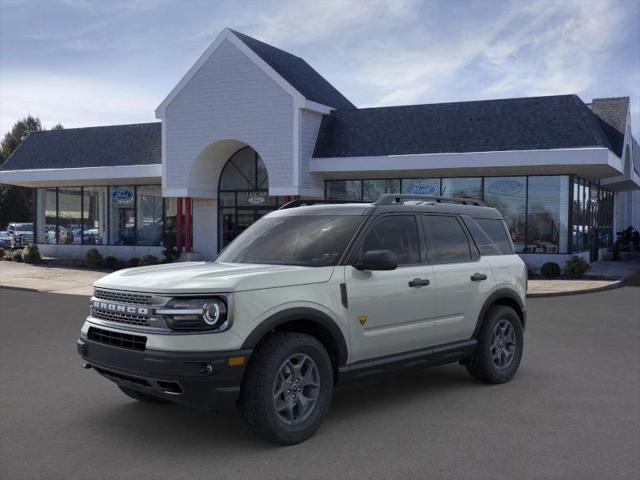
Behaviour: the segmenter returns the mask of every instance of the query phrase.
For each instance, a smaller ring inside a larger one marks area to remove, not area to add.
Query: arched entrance
[[[218,192],[219,249],[223,248],[255,221],[264,215],[278,208],[279,204],[277,197],[269,196],[268,174],[263,162],[257,152],[250,147],[246,146],[235,152],[229,159],[223,168],[220,177]]]

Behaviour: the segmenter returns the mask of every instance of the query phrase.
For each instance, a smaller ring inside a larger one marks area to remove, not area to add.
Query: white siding
[[[306,110],[300,110],[300,141],[299,168],[301,195],[324,197],[324,180],[319,176],[310,172],[310,165],[314,150],[318,133],[322,119],[322,115]]]
[[[193,251],[199,254],[202,259],[211,259],[217,254],[217,242],[218,244],[217,230],[218,220],[217,222],[218,206],[217,199],[194,199],[192,206],[193,224]]]
[[[293,188],[293,142],[294,130],[292,97],[269,77],[252,61],[228,40],[224,40],[167,107],[164,120],[166,151],[163,161],[165,169],[165,190],[188,190],[193,177],[192,169],[198,155],[204,148],[217,141],[231,139],[250,145],[262,156],[268,171],[270,188]],[[205,179],[213,186],[209,193],[212,198],[217,190],[218,178]],[[216,162],[224,163],[225,159],[217,159]],[[219,171],[219,167],[208,171]]]

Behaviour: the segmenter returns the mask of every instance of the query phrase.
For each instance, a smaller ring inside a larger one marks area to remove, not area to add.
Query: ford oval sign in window
[[[112,190],[111,194],[113,199],[118,205],[125,206],[133,203],[133,199],[134,195],[133,191],[123,188],[118,188]]]

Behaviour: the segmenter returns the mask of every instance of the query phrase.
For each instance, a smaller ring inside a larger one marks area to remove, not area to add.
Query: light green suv
[[[212,410],[223,400],[235,400],[244,419],[257,435],[280,444],[294,444],[306,440],[318,429],[330,405],[334,384],[376,371],[420,364],[428,366],[460,361],[475,378],[492,383],[508,382],[515,374],[522,356],[527,274],[523,261],[516,255],[500,212],[472,200],[387,194],[374,203],[322,204],[297,200],[260,219],[237,238],[213,262],[192,262],[126,269],[107,276],[96,282],[89,316],[83,326],[77,348],[86,365],[112,381],[128,396],[151,404],[173,402]]]

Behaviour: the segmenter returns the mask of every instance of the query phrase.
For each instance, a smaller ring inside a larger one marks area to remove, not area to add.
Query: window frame
[[[347,248],[346,260],[343,264],[352,266],[359,260],[359,253],[363,245],[364,240],[369,232],[378,221],[388,217],[412,217],[416,228],[416,233],[418,240],[418,263],[406,264],[399,264],[398,268],[414,267],[426,264],[426,247],[421,228],[418,219],[418,214],[411,212],[393,212],[391,213],[384,213],[376,215],[371,215],[369,219],[362,224],[359,230],[355,232],[354,240]],[[337,265],[341,265],[342,263],[338,261]]]
[[[477,246],[472,236],[464,222],[459,215],[451,214],[424,213],[419,215],[421,228],[427,253],[427,261],[429,265],[453,265],[465,263],[474,263],[480,261],[481,256]],[[469,259],[465,261],[449,262],[435,262],[433,250],[430,237],[423,220],[422,217],[443,217],[454,218],[460,227],[467,241],[469,249]]]

